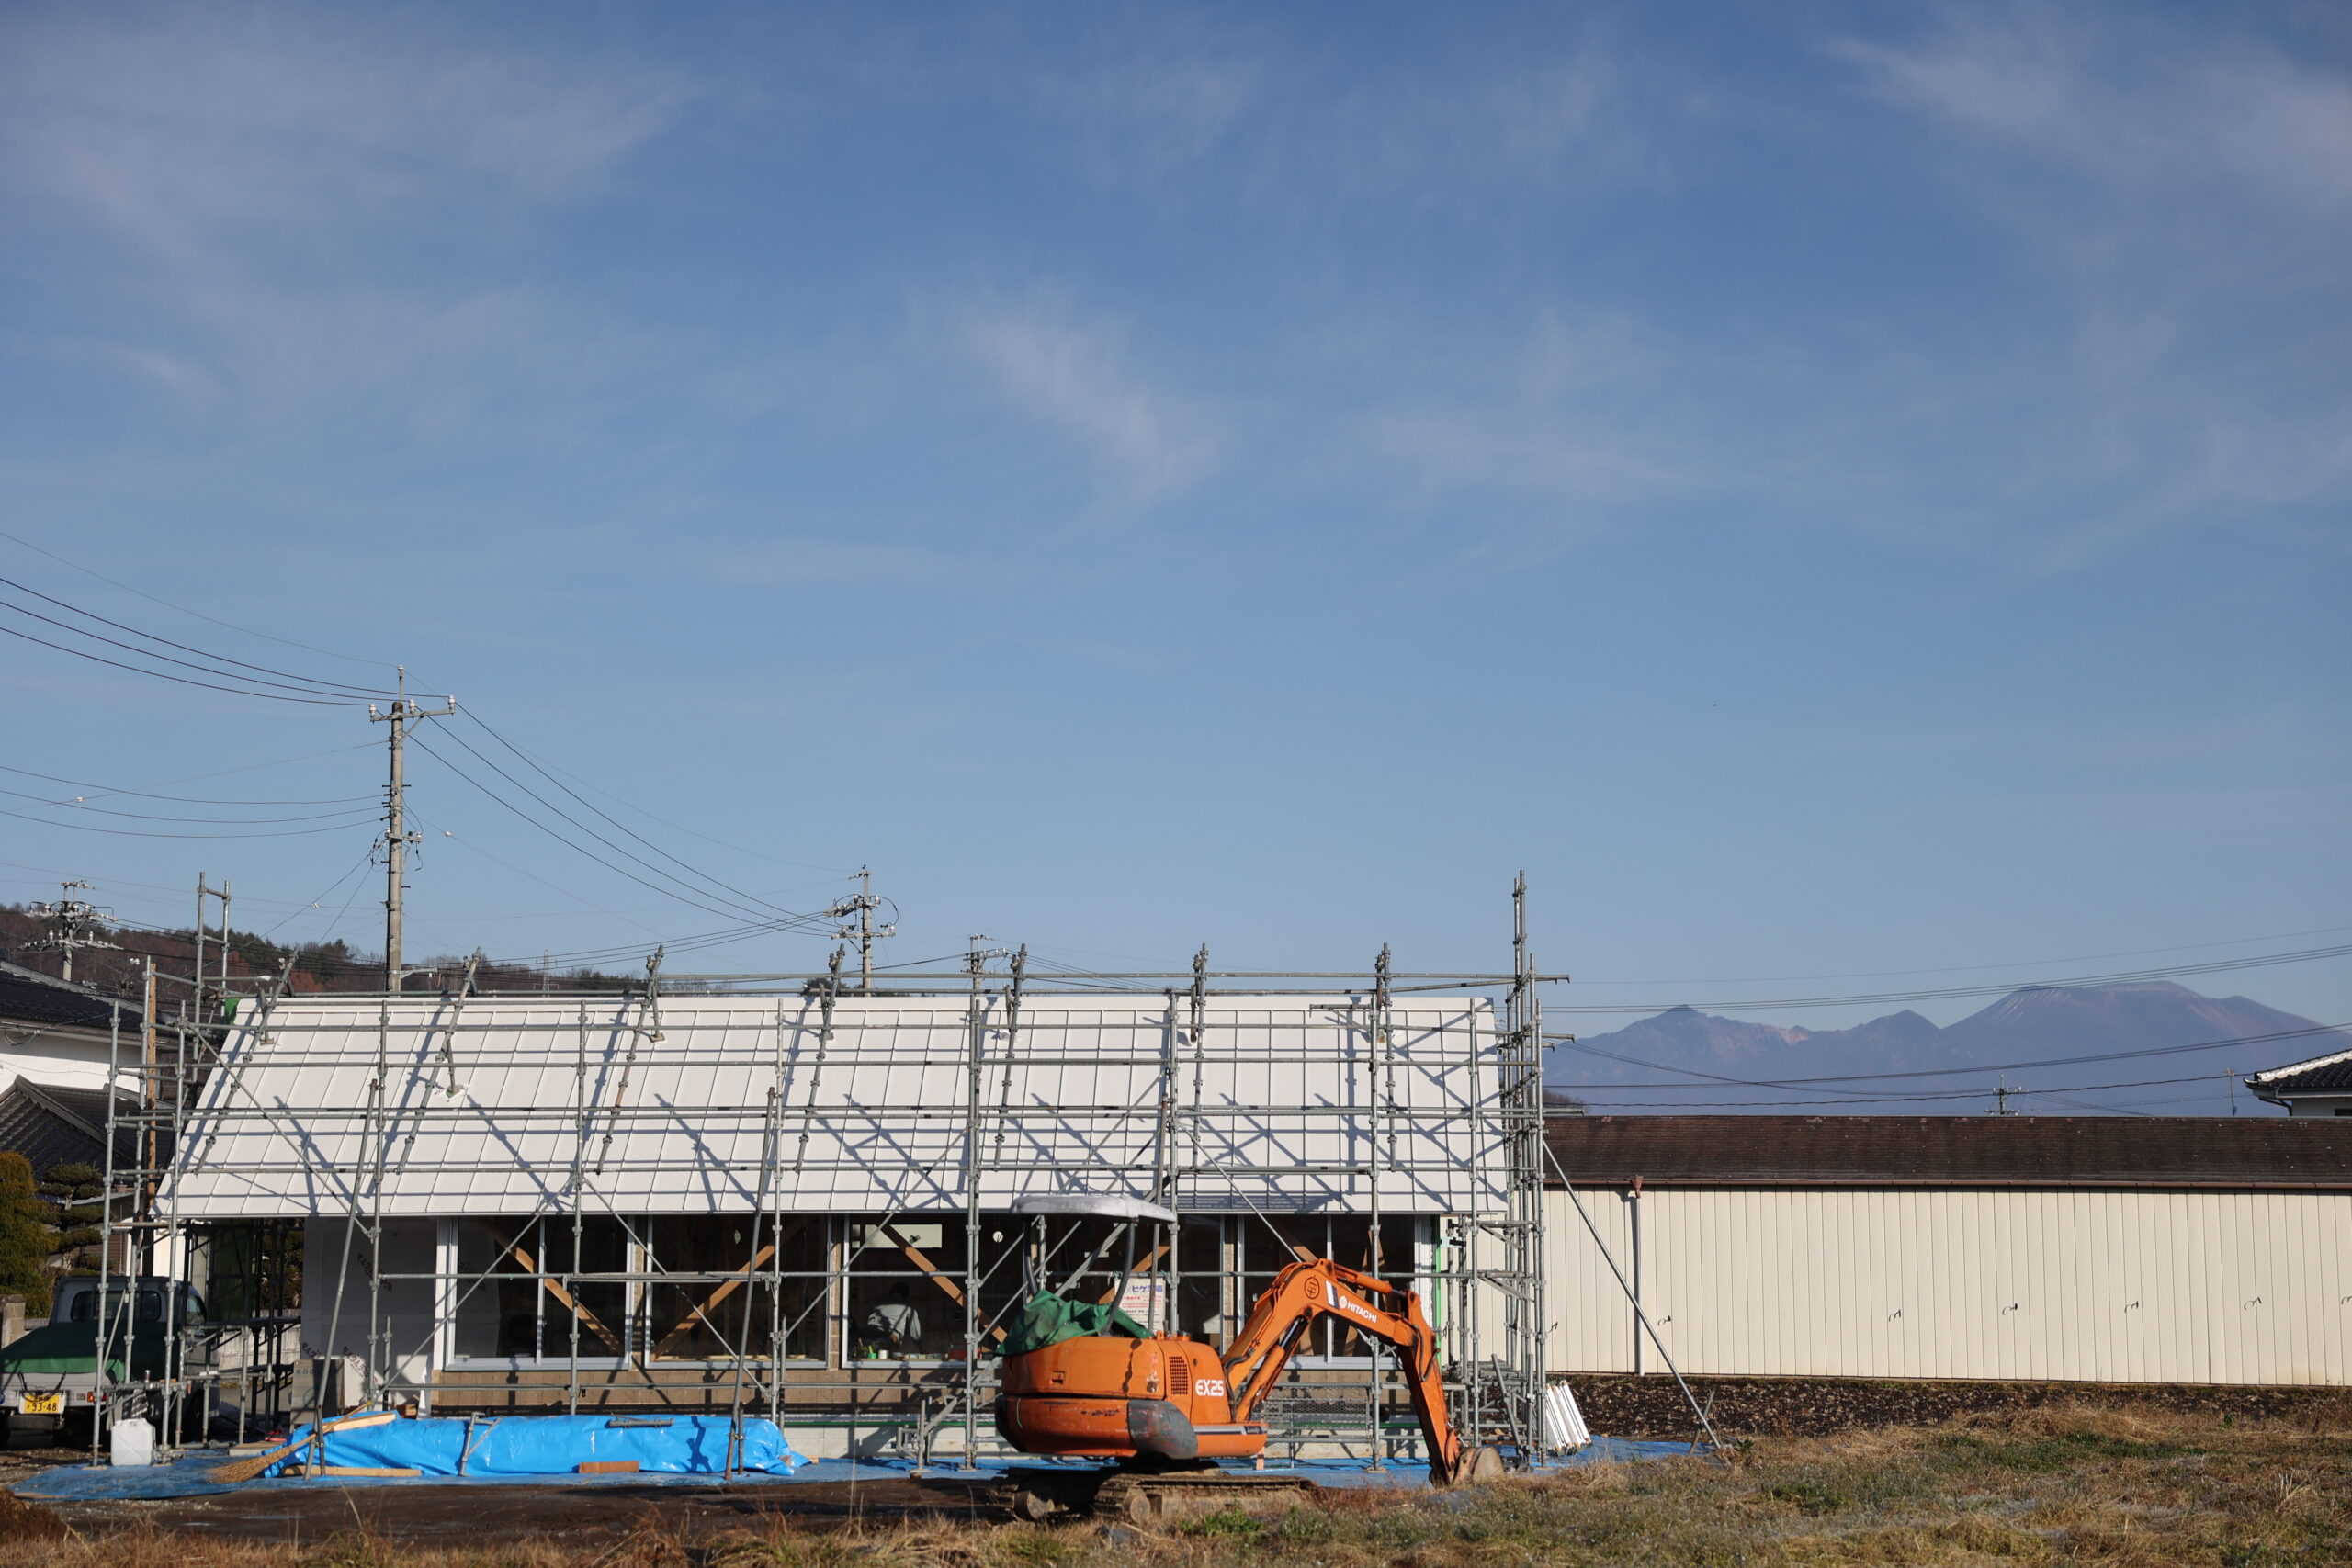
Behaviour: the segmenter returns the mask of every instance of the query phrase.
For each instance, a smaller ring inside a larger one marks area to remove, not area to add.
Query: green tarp
[[[1140,1339],[1150,1337],[1147,1329],[1114,1305],[1075,1303],[1047,1292],[1034,1296],[1023,1307],[1001,1347],[1004,1355],[1021,1354],[1076,1337],[1122,1333]]]
[[[20,1373],[29,1376],[92,1373],[95,1370],[98,1324],[86,1320],[48,1325],[32,1330],[6,1348],[0,1348],[0,1373]],[[158,1328],[141,1328],[130,1336],[130,1365],[126,1371],[120,1353],[123,1338],[119,1327],[109,1334],[108,1376],[116,1382],[166,1375],[167,1337]]]

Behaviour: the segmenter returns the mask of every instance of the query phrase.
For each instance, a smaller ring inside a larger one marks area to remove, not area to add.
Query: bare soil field
[[[290,1521],[287,1494],[55,1509],[0,1497],[0,1568],[1459,1568],[1493,1563],[1792,1568],[2063,1564],[2208,1564],[2222,1568],[2352,1563],[2352,1410],[2340,1399],[2310,1401],[2288,1415],[2083,1403],[1978,1412],[1932,1424],[1855,1428],[1828,1436],[1747,1438],[1724,1463],[1698,1459],[1589,1469],[1456,1494],[1335,1494],[1264,1517],[1224,1513],[1162,1533],[1099,1519],[1041,1527],[1011,1521],[985,1493],[923,1490],[855,1499],[798,1498],[792,1513],[770,1511],[748,1487],[599,1495],[522,1487],[465,1496],[471,1521],[418,1504],[415,1492],[311,1492]],[[202,1502],[248,1513],[243,1528],[188,1512]],[[297,1521],[299,1540],[270,1530]]]

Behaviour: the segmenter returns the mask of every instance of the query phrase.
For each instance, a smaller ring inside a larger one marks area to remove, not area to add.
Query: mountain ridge
[[[2021,987],[1946,1027],[1906,1009],[1833,1032],[1765,1024],[1677,1007],[1546,1053],[1545,1086],[1605,1111],[1742,1111],[1758,1112],[1840,1110],[1864,1113],[1965,1114],[1995,1106],[2069,1114],[2280,1114],[2229,1077],[2352,1047],[2352,1035],[2244,997],[2211,998],[2170,981],[2150,980],[2096,986]],[[2309,1030],[2310,1036],[2233,1045],[2225,1042]],[[2122,1053],[2151,1053],[2111,1060],[2023,1066],[2064,1057],[2117,1056]]]

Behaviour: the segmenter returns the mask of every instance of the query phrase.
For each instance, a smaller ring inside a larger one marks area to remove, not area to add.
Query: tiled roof
[[[2246,1077],[2245,1083],[2267,1095],[2338,1091],[2352,1092],[2352,1051],[2342,1051]]]
[[[24,1154],[38,1175],[61,1163],[85,1163],[102,1168],[106,1163],[107,1098],[104,1090],[40,1084],[20,1077],[0,1097],[0,1148]],[[135,1134],[127,1127],[118,1133],[117,1164],[131,1163],[135,1153]]]
[[[141,1018],[138,1002],[114,997],[90,987],[65,981],[12,964],[0,961],[0,1020],[38,1024],[107,1029],[116,1008],[119,1008],[125,1028],[135,1027]]]
[[[2352,1119],[2288,1118],[2267,1112],[2261,1116],[2199,1118],[2077,1117],[1755,1116],[1742,1115],[1554,1116],[1547,1124],[1548,1145],[1561,1170],[1576,1183],[1623,1185],[1638,1175],[1645,1185],[1742,1185],[2301,1188],[2352,1190]]]

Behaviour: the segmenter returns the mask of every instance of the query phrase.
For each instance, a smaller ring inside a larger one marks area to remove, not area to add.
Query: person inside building
[[[892,1284],[884,1301],[869,1310],[864,1325],[871,1343],[879,1355],[888,1358],[901,1358],[916,1353],[921,1344],[922,1329],[919,1312],[910,1304],[909,1289],[905,1283]]]

